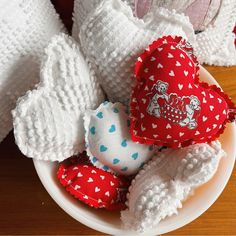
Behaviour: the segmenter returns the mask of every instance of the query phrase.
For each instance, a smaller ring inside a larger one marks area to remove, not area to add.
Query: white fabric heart
[[[222,2],[220,10],[216,19],[215,20],[214,24],[209,25],[204,31],[196,35],[196,44],[195,49],[200,63],[205,63],[210,65],[225,66],[229,66],[236,65],[236,50],[234,42],[235,40],[235,36],[233,30],[235,26],[236,18],[236,0],[224,0]]]
[[[182,203],[196,188],[210,180],[215,173],[218,167],[220,159],[226,154],[221,148],[221,144],[217,141],[210,144],[198,144],[181,149],[175,150],[168,149],[157,154],[135,177],[129,190],[127,206],[129,208],[121,213],[121,218],[126,228],[142,232],[150,229],[156,226],[163,219],[174,214],[178,214],[178,208],[182,208]]]
[[[75,0],[74,3],[73,22],[72,35],[78,42],[79,40],[79,32],[83,23],[90,12],[94,10],[103,0],[85,0],[87,1],[81,0]],[[134,8],[134,0],[121,0],[127,2],[130,6]]]
[[[155,150],[152,146],[143,145],[133,142],[129,130],[129,118],[124,106],[119,103],[111,104],[113,103],[104,102],[96,111],[87,111],[84,117],[86,134],[85,141],[86,139],[87,152],[91,161],[96,167],[124,175],[128,175],[135,174],[142,166],[142,165],[152,157]]]
[[[139,54],[154,40],[164,35],[179,35],[193,40],[194,34],[192,26],[187,17],[165,9],[155,9],[149,13],[146,21],[134,17],[130,7],[120,0],[104,0],[99,6],[88,15],[80,30],[80,40],[82,48],[85,54],[92,63],[97,76],[110,101],[121,102],[127,105],[129,101],[131,90],[134,83],[133,75],[134,65]]]
[[[198,57],[199,63],[205,63],[210,65],[227,66],[236,65],[236,51],[234,42],[235,40],[235,36],[233,30],[235,26],[236,18],[236,0],[216,0],[214,1],[210,1],[209,9],[204,15],[204,19],[202,27],[203,32],[196,34],[196,41],[194,44],[195,48],[195,52]],[[178,13],[184,13],[189,15],[193,23],[194,17],[189,14],[193,14],[190,9],[192,6],[195,16],[195,20],[199,20],[201,16],[202,18],[203,6],[200,4],[206,4],[205,1],[199,0],[153,0],[152,8],[159,9],[157,8],[163,7],[171,10],[175,9]],[[199,15],[198,19],[196,19],[196,15]]]
[[[60,32],[65,30],[63,25],[59,19],[50,1],[46,0],[37,1],[33,0],[13,0],[9,1],[5,0],[0,0],[0,30],[1,34],[0,41],[0,50],[1,54],[0,59],[0,143],[12,129],[12,121],[11,110],[15,108],[17,99],[36,84],[39,82],[39,65],[43,51],[52,36]]]
[[[68,36],[62,34],[53,38],[46,50],[46,54],[41,67],[41,80],[36,90],[29,91],[26,95],[18,100],[16,109],[13,112],[13,117],[14,131],[16,142],[23,154],[29,157],[35,158],[40,160],[61,161],[84,150],[84,138],[83,115],[86,109],[95,109],[104,99],[103,93],[85,61],[81,53],[79,48],[73,40]]]

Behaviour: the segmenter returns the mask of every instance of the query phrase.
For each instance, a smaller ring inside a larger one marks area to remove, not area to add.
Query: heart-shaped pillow
[[[123,105],[119,103],[113,104],[106,102],[100,106],[96,111],[87,111],[84,116],[85,122],[85,128],[86,132],[85,137],[87,149],[87,153],[90,157],[91,162],[97,167],[108,171],[109,170],[124,175],[131,175],[136,173],[143,164],[151,158],[154,152],[154,148],[152,146],[142,145],[132,141],[129,129],[130,124],[128,114],[127,114]]]
[[[158,37],[171,34],[179,35],[185,38],[193,38],[194,34],[192,26],[187,17],[165,9],[153,9],[148,16],[148,20],[141,20],[133,16],[132,9],[120,0],[104,0],[98,7],[89,14],[82,26],[80,32],[80,39],[82,48],[85,54],[94,66],[95,71],[100,83],[108,96],[109,100],[113,102],[121,102],[126,105],[129,104],[130,94],[135,81],[133,78],[133,70],[135,61],[137,57],[147,45]]]
[[[39,65],[45,48],[52,37],[57,34],[65,31],[64,26],[58,16],[51,2],[47,0],[36,1],[30,0],[13,0],[10,2],[4,1],[0,1],[0,7],[1,11],[0,18],[0,30],[1,34],[0,41],[0,50],[1,54],[0,59],[0,143],[13,128],[12,121],[11,111],[15,108],[17,99],[25,94],[30,89],[39,82]]]
[[[13,112],[13,119],[14,131],[16,142],[22,153],[29,157],[35,158],[40,160],[61,161],[84,150],[84,138],[83,115],[86,109],[95,109],[104,99],[103,93],[95,78],[92,74],[81,53],[79,48],[72,38],[63,34],[54,37],[46,50],[46,54],[42,64],[41,73],[41,81],[36,90],[29,91],[26,95],[18,100],[16,109]]]
[[[178,208],[182,208],[182,204],[191,193],[198,187],[209,181],[213,177],[217,170],[220,160],[225,154],[221,147],[220,143],[217,141],[208,145],[204,143],[194,145],[181,149],[176,150],[170,149],[165,150],[157,154],[136,176],[129,188],[129,192],[127,202],[128,209],[121,213],[121,218],[125,228],[143,232],[157,226],[159,222],[167,217],[178,213]]]
[[[157,9],[161,7],[171,10],[175,9],[178,13],[182,13],[188,16],[193,25],[196,30],[196,41],[194,45],[196,50],[196,54],[198,57],[198,59],[201,64],[206,63],[212,65],[225,66],[236,65],[236,53],[235,46],[234,42],[235,38],[233,31],[235,26],[236,18],[236,0],[216,0],[212,1],[204,0],[166,0],[162,1],[158,0],[153,0],[152,8],[156,8]]]
[[[105,208],[109,210],[118,210],[125,209],[125,203],[127,190],[129,185],[129,181],[125,180],[124,178],[115,176],[111,173],[106,172],[91,165],[73,164],[68,166],[64,164],[60,164],[57,174],[57,176],[61,184],[65,187],[68,192],[76,198],[82,201],[92,207],[99,208]]]
[[[139,142],[149,144],[163,145],[174,148],[202,142],[209,142],[217,138],[223,132],[226,123],[233,118],[230,109],[235,107],[230,100],[220,89],[215,86],[209,86],[208,84],[199,82],[198,73],[198,64],[190,44],[180,37],[169,37],[160,38],[147,48],[147,49],[138,59],[136,65],[135,72],[137,83],[132,95],[131,108],[131,127],[132,139]]]
[[[73,22],[72,35],[74,39],[79,40],[79,32],[82,26],[82,25],[86,19],[86,17],[104,0],[85,0],[87,1],[81,0],[75,0],[74,3]],[[134,4],[134,0],[121,0],[124,1],[129,5],[134,8],[133,6]]]

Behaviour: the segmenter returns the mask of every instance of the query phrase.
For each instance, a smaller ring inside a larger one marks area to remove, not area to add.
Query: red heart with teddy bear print
[[[131,114],[131,128],[132,140],[147,144],[163,145],[169,147],[176,148],[190,145],[196,143],[209,142],[217,138],[223,132],[226,122],[233,121],[234,117],[230,110],[235,108],[230,99],[224,94],[220,88],[200,82],[198,77],[199,67],[196,57],[194,56],[192,46],[181,37],[166,36],[153,42],[138,59],[135,66],[135,75],[137,82],[132,94],[130,110]]]

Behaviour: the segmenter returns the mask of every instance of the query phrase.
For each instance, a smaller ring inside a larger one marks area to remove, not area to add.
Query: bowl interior
[[[155,228],[140,235],[148,235],[148,236],[167,233],[183,226],[191,222],[203,213],[212,205],[222,192],[228,181],[232,172],[235,160],[236,148],[234,144],[236,140],[236,134],[235,123],[227,124],[225,131],[220,138],[222,145],[227,154],[227,156],[221,160],[219,167],[214,177],[207,183],[196,190],[194,195],[189,198],[183,205],[183,208],[179,210],[179,214],[176,216],[170,217],[164,220]],[[98,210],[89,207],[70,196],[57,180],[56,175],[58,164],[49,162],[34,160],[34,164],[41,181],[48,192],[61,208],[65,210],[72,217],[91,228],[108,234],[117,235],[137,235],[137,233],[121,229],[123,228],[120,220],[120,214],[100,209]],[[212,76],[201,66],[200,73],[200,79],[210,84],[214,84],[218,85]]]

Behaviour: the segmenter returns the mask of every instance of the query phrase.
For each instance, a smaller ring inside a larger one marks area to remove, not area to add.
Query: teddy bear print
[[[194,97],[193,95],[189,97],[190,101],[188,105],[187,103],[185,107],[186,111],[186,118],[180,122],[179,121],[179,125],[183,127],[188,125],[188,128],[191,129],[195,129],[197,127],[196,118],[196,111],[200,111],[200,103],[199,99],[195,96]]]
[[[159,80],[153,87],[152,92],[154,91],[155,93],[151,100],[147,109],[147,112],[151,115],[153,115],[157,117],[158,119],[161,115],[160,110],[159,98],[162,98],[168,102],[169,98],[168,94],[166,92],[168,87],[168,83],[164,82]]]
[[[187,127],[190,129],[194,129],[198,126],[196,120],[198,116],[200,109],[200,102],[197,97],[193,95],[180,97],[175,93],[168,94],[167,91],[169,84],[165,82],[159,80],[153,87],[152,92],[146,95],[153,95],[147,108],[148,114],[152,115],[158,118],[162,117],[179,125],[183,127]]]

